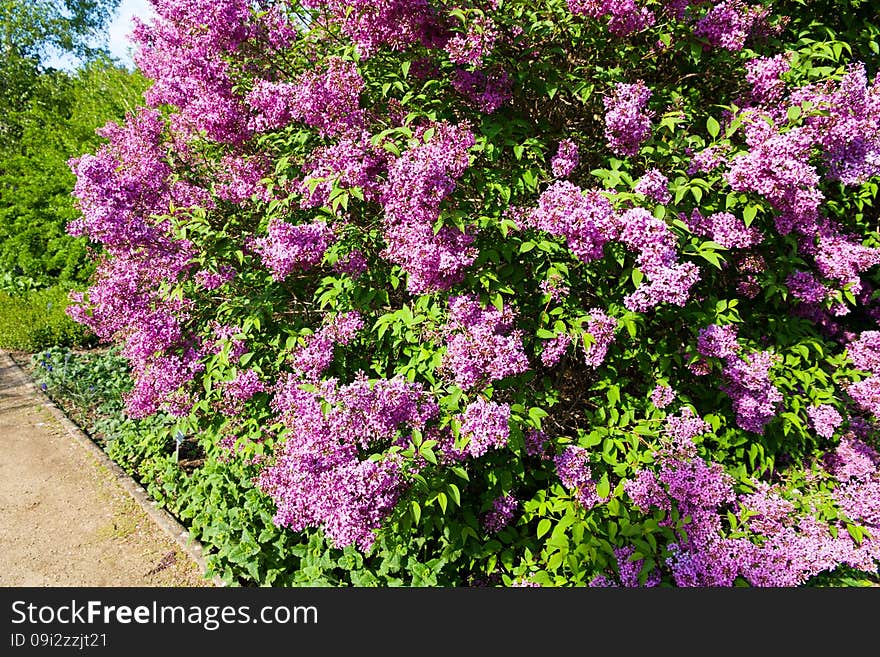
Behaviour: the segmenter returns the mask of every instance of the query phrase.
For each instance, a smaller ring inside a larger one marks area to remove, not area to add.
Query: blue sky
[[[127,38],[132,29],[132,18],[136,16],[142,19],[147,19],[154,14],[148,0],[121,0],[120,5],[107,31],[107,42],[110,53],[128,67],[134,67],[130,52],[131,45]],[[77,63],[72,57],[64,57],[50,56],[46,62],[47,65],[57,68],[73,69]]]
[[[122,0],[116,17],[109,28],[108,34],[109,48],[112,54],[129,66],[133,66],[129,52],[131,45],[128,40],[128,36],[132,28],[131,19],[135,16],[146,19],[152,15],[152,9],[147,0]]]

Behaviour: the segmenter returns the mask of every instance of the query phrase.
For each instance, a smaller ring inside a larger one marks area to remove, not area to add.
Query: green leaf
[[[713,117],[709,117],[706,122],[707,130],[711,137],[716,138],[720,131],[720,125],[718,121]]]
[[[461,505],[461,497],[459,488],[455,484],[451,483],[447,485],[447,490],[455,503],[460,507]]]
[[[596,487],[596,492],[599,498],[603,499],[607,498],[610,492],[610,484],[606,473],[598,483]]]
[[[540,538],[548,533],[552,525],[551,521],[545,518],[540,520],[538,525],[537,532],[537,537]]]

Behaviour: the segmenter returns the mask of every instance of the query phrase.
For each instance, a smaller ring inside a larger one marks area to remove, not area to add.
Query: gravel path
[[[202,576],[202,569],[164,528],[158,512],[147,513],[138,501],[133,482],[126,482],[100,454],[84,444],[26,379],[8,355],[0,351],[0,587],[37,586],[208,586],[212,584]]]

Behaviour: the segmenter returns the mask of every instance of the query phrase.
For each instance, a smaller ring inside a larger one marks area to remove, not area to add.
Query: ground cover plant
[[[289,584],[792,586],[875,582],[880,555],[880,476],[876,423],[880,408],[880,334],[877,330],[877,175],[880,171],[880,98],[877,9],[855,0],[786,1],[581,0],[439,3],[426,0],[272,2],[155,0],[156,19],[135,29],[138,68],[152,81],[142,108],[100,131],[107,144],[73,161],[80,216],[68,228],[102,248],[90,290],[75,296],[71,314],[105,340],[117,342],[134,378],[124,400],[130,418],[175,417],[166,434],[197,442],[205,460],[195,469],[152,469],[149,477],[202,537],[222,547],[212,563],[230,581]]]

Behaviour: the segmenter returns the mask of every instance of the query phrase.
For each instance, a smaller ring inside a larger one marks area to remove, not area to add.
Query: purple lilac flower
[[[753,352],[745,358],[738,355],[728,357],[723,372],[727,383],[720,388],[731,398],[736,417],[737,425],[747,431],[762,434],[766,425],[775,417],[778,405],[782,400],[782,395],[769,379],[769,370],[776,358],[770,351]]]
[[[712,324],[699,330],[698,334],[697,349],[700,354],[707,357],[724,358],[735,355],[740,349],[737,340],[738,330],[735,324],[719,325]]]
[[[258,373],[251,369],[237,371],[234,379],[222,385],[222,393],[221,412],[230,416],[239,414],[243,408],[243,403],[257,393],[267,390],[264,384],[260,379]]]
[[[828,295],[828,291],[825,287],[815,276],[808,272],[804,272],[796,270],[786,278],[785,284],[792,296],[805,303],[812,304],[818,304],[824,301]]]
[[[710,431],[710,427],[708,423],[700,417],[696,416],[692,409],[686,407],[681,409],[680,414],[667,416],[665,422],[665,432],[673,441],[675,445],[685,444],[686,445],[690,443],[694,437]]]
[[[440,202],[454,191],[457,180],[469,166],[468,149],[475,144],[475,137],[467,127],[441,123],[434,126],[434,135],[429,141],[404,153],[389,166],[387,182],[382,186],[381,201],[384,208],[384,232],[387,245],[383,255],[396,264],[400,265],[408,275],[407,289],[415,294],[448,289],[463,278],[465,269],[475,260],[476,253],[470,246],[474,236],[454,227],[444,226],[437,232],[434,227],[440,215]]]
[[[617,319],[608,315],[600,309],[592,307],[589,311],[590,319],[587,325],[587,332],[591,339],[590,345],[585,345],[585,360],[588,366],[595,368],[600,366],[606,357],[608,349],[614,338],[614,334],[618,324]]]
[[[564,487],[575,494],[579,502],[584,508],[589,509],[603,501],[596,492],[596,483],[593,479],[589,462],[589,453],[585,448],[570,445],[560,454],[553,458],[557,474]]]
[[[772,57],[758,57],[746,62],[746,80],[751,86],[751,100],[758,104],[769,104],[779,102],[784,95],[786,86],[781,76],[789,70],[792,57],[790,53],[781,53]]]
[[[321,527],[336,548],[353,544],[363,551],[369,550],[384,519],[391,513],[406,485],[398,456],[379,451],[378,458],[363,459],[359,452],[366,449],[379,450],[408,430],[423,430],[427,422],[439,413],[437,405],[420,385],[398,378],[370,383],[364,376],[341,388],[332,380],[321,385],[317,391],[303,390],[296,376],[290,376],[278,386],[271,406],[287,429],[286,438],[277,445],[274,463],[262,470],[258,479],[259,487],[274,499],[277,509],[274,520],[278,525],[297,531],[310,527]]]
[[[669,184],[668,178],[661,172],[657,169],[652,168],[647,170],[635,185],[634,191],[662,205],[668,204],[672,200],[672,196],[668,188]]]
[[[873,373],[880,373],[880,331],[865,331],[860,334],[858,339],[850,343],[847,348],[847,354],[856,368]]]
[[[557,152],[551,161],[551,169],[554,177],[558,179],[563,179],[569,177],[578,164],[579,158],[577,145],[571,139],[563,139],[559,144]]]
[[[468,27],[466,34],[457,34],[447,41],[445,49],[453,63],[479,66],[487,55],[491,53],[499,34],[494,22],[490,17],[482,16],[474,19]]]
[[[546,280],[541,281],[539,288],[541,292],[550,296],[551,301],[559,302],[566,298],[570,292],[570,288],[562,282],[561,276],[555,275]]]
[[[364,86],[364,81],[358,72],[356,63],[332,56],[328,61],[325,71],[307,71],[298,78],[292,91],[287,93],[290,97],[287,112],[291,117],[317,129],[321,136],[334,136],[359,132],[364,123],[364,113],[359,107],[359,96]]]
[[[318,221],[308,224],[294,225],[278,219],[272,219],[268,226],[266,237],[255,239],[254,250],[260,255],[264,265],[270,270],[275,280],[282,280],[295,271],[311,269],[321,263],[326,249],[336,240],[333,232],[325,223]]]
[[[317,381],[331,363],[334,355],[334,346],[338,344],[343,346],[349,344],[363,327],[363,317],[356,311],[336,315],[319,330],[307,338],[305,344],[294,351],[292,355],[292,364],[295,371],[306,380]]]
[[[483,518],[483,525],[487,532],[492,533],[497,533],[509,525],[519,505],[519,501],[513,495],[507,495],[496,498],[493,502],[493,508]]]
[[[537,429],[531,429],[524,435],[525,451],[527,455],[544,459],[550,458],[549,448],[550,444],[549,440],[545,432]]]
[[[755,227],[747,227],[743,221],[732,214],[727,212],[715,213],[704,218],[698,209],[694,209],[690,217],[685,220],[691,230],[695,234],[708,237],[727,249],[745,248],[758,244],[761,240],[761,236]]]
[[[721,153],[720,147],[710,146],[698,153],[692,154],[690,162],[687,171],[688,175],[694,175],[700,173],[708,173],[725,163],[725,159]]]
[[[707,14],[696,23],[694,34],[705,38],[713,45],[732,51],[738,51],[742,49],[746,40],[767,16],[768,10],[761,6],[751,6],[740,0],[724,0],[711,8]]]
[[[807,415],[809,416],[810,422],[817,434],[828,439],[832,437],[836,428],[843,422],[843,419],[837,410],[832,405],[823,404],[818,406],[811,406],[807,408]]]
[[[499,379],[524,372],[530,367],[522,345],[522,332],[514,328],[515,314],[509,305],[500,310],[494,307],[483,308],[475,295],[463,295],[449,298],[449,320],[442,330],[446,336],[446,350],[442,362],[442,369],[451,373],[457,385],[464,390],[472,390]]]
[[[333,22],[340,25],[342,32],[354,42],[361,57],[368,58],[383,46],[396,50],[402,50],[415,43],[421,43],[429,47],[442,46],[437,37],[444,33],[439,29],[437,11],[425,0],[389,0],[381,2],[374,0],[303,0],[302,5],[307,8],[325,10]]]
[[[494,68],[483,71],[479,70],[473,71],[457,68],[451,82],[454,89],[465,98],[467,102],[486,114],[492,114],[512,97],[512,83],[507,72],[502,69]]]
[[[560,333],[553,339],[544,341],[544,347],[541,353],[541,358],[542,364],[546,367],[553,367],[561,360],[571,342],[570,336],[566,333]]]
[[[825,466],[835,477],[839,482],[846,482],[852,479],[864,479],[872,475],[880,465],[880,454],[865,443],[849,434],[842,437],[838,445],[833,452],[825,454]]]
[[[461,423],[460,436],[468,441],[464,449],[471,457],[478,458],[492,449],[497,449],[506,445],[509,435],[510,406],[480,399],[468,405],[463,413],[458,416]]]
[[[559,181],[554,183],[540,195],[537,208],[532,211],[528,221],[532,227],[566,239],[568,248],[576,257],[584,262],[589,262],[603,257],[605,243],[618,237],[619,231],[617,216],[611,203],[600,191],[589,191],[585,196],[581,189],[568,181]]]
[[[651,393],[651,400],[654,406],[660,409],[665,408],[673,402],[676,396],[674,389],[667,385],[663,384],[658,384]]]
[[[616,83],[612,94],[604,99],[605,111],[605,136],[608,146],[614,154],[621,156],[633,156],[637,154],[640,146],[650,135],[653,112],[645,110],[648,100],[651,96],[651,92],[641,80],[634,84]]]
[[[676,248],[676,238],[664,221],[654,217],[643,208],[633,208],[625,212],[619,220],[622,227],[620,239],[629,249],[638,252],[637,265],[639,270],[650,279],[648,284],[642,284],[624,300],[624,306],[635,312],[644,312],[662,303],[671,303],[682,307],[689,297],[690,289],[699,278],[699,268],[692,263],[679,263]]]

